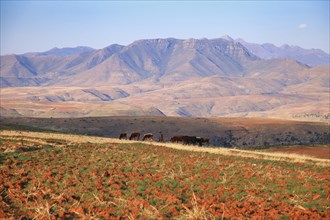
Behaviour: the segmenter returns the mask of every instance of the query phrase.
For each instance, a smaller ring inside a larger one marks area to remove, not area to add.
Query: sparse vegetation
[[[105,117],[83,118],[6,118],[0,117],[0,129],[5,129],[39,131],[52,131],[88,135],[106,137],[118,138],[121,133],[126,133],[129,135],[134,132],[140,132],[141,134],[154,133],[154,140],[158,140],[160,130],[163,134],[164,141],[169,141],[171,137],[181,135],[205,137],[209,138],[211,146],[222,146],[230,148],[237,147],[247,149],[253,147],[264,147],[293,145],[330,144],[330,138],[329,127],[327,123],[307,122],[293,121],[274,119],[240,118],[193,118],[159,117],[147,116],[141,117],[137,116],[133,117]]]
[[[330,218],[329,195],[330,197],[329,160],[319,160],[312,158],[299,159],[295,163],[292,156],[267,153],[224,149],[203,148],[174,145],[166,145],[159,143],[144,143],[86,136],[28,132],[1,131],[0,166],[0,218],[36,218],[40,219],[63,218],[107,218],[147,219],[164,218],[189,219],[223,219],[235,217],[246,218],[257,216],[264,218],[295,218],[306,217],[310,219]],[[20,146],[20,140],[23,136],[24,146]],[[20,151],[21,147],[34,150]],[[285,158],[278,161],[280,157]]]

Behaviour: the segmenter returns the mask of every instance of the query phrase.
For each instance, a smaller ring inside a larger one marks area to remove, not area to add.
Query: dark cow
[[[136,132],[134,133],[132,133],[129,139],[130,140],[139,140],[140,138],[140,133]]]
[[[153,139],[153,134],[151,133],[147,133],[149,134],[145,134],[142,140],[144,141],[147,140],[152,141]]]
[[[119,137],[119,139],[127,139],[127,133],[121,133]]]
[[[195,145],[197,142],[197,137],[195,136],[182,136],[183,144],[188,145]]]
[[[206,144],[208,147],[209,143],[209,138],[202,137],[202,142]]]
[[[203,146],[204,142],[206,145],[209,145],[209,138],[200,137],[196,137],[196,140],[199,146]]]
[[[209,139],[207,138],[192,136],[175,136],[170,139],[171,142],[179,143],[180,142],[184,144],[185,145],[197,145],[202,146],[205,142],[208,146],[209,142]]]

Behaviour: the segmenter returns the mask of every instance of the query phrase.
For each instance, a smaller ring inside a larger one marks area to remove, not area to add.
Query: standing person
[[[160,133],[159,142],[164,142],[163,136],[162,132],[158,132]]]

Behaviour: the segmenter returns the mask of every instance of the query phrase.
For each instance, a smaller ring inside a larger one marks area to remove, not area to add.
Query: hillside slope
[[[36,117],[74,117],[97,116],[134,115],[150,115],[149,109],[154,109],[162,114],[169,116],[200,117],[216,117],[220,116],[281,118],[311,120],[329,120],[329,67],[306,68],[296,63],[292,65],[292,60],[279,60],[276,62],[291,64],[291,71],[287,68],[278,69],[268,72],[259,68],[259,72],[248,73],[243,76],[233,77],[209,76],[198,80],[192,79],[174,83],[156,83],[150,79],[128,85],[81,87],[29,87],[1,88],[1,116],[13,116],[18,115]],[[139,113],[133,110],[145,109]]]

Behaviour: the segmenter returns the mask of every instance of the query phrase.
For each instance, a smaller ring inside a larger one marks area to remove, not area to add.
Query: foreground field
[[[104,138],[45,133],[0,131],[0,218],[33,218],[40,219],[63,218],[95,218],[114,219],[118,218],[131,219],[137,218],[146,219],[158,218],[197,219],[223,219],[236,217],[240,218],[275,219],[295,218],[300,219],[328,219],[330,215],[329,199],[330,191],[329,160],[324,160],[305,157],[300,159],[295,155],[276,154],[223,149],[203,148],[173,145],[133,142]]]

